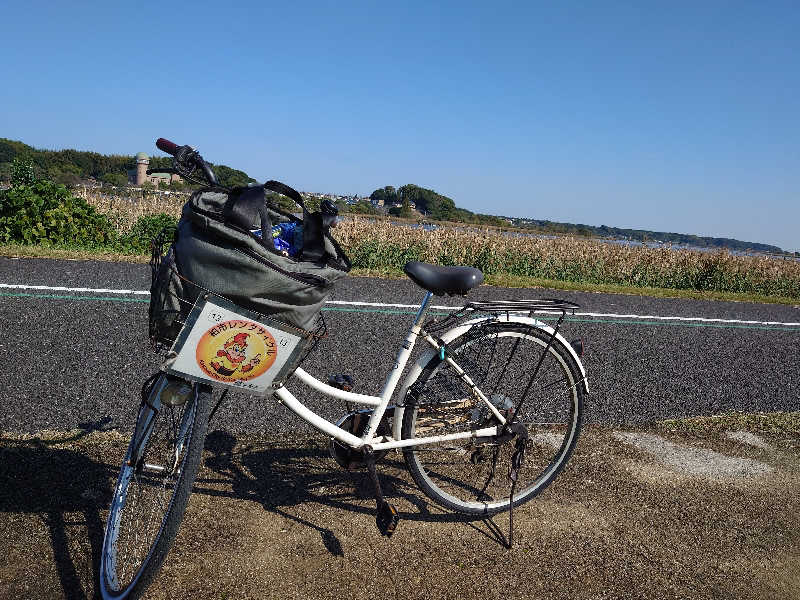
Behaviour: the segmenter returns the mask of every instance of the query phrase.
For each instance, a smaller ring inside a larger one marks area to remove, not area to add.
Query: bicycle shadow
[[[110,478],[113,474],[106,465],[73,450],[56,447],[57,445],[77,440],[102,427],[104,421],[81,424],[81,432],[69,438],[46,440],[35,438],[24,440],[0,438],[0,513],[14,513],[39,516],[47,532],[59,581],[65,598],[98,598],[96,587],[105,526],[100,512],[110,501],[112,493]],[[27,544],[33,544],[33,553],[40,552],[35,545],[36,531],[25,530],[24,534],[30,534]],[[85,533],[75,534],[76,528],[85,527]]]
[[[263,509],[294,521],[319,532],[324,547],[334,556],[344,556],[341,543],[332,530],[291,513],[288,509],[304,504],[313,503],[341,510],[368,515],[374,519],[375,509],[374,498],[372,483],[366,470],[347,471],[341,468],[328,453],[327,440],[307,439],[305,448],[284,448],[278,442],[266,448],[248,448],[235,450],[238,439],[228,431],[216,430],[208,433],[205,449],[213,455],[205,459],[205,467],[229,481],[230,493],[206,487],[212,481],[200,475],[196,481],[193,492],[217,496],[226,496],[257,502]],[[407,480],[405,464],[401,457],[390,452],[377,466],[384,496],[389,500],[401,498],[415,508],[416,512],[400,510],[401,520],[452,523],[462,523],[504,547],[507,541],[491,518],[472,518],[463,515],[441,512],[424,497],[414,483]],[[476,526],[478,522],[482,523],[486,530]]]

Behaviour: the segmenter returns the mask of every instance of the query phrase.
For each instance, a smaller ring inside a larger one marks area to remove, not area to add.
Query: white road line
[[[773,326],[796,327],[800,326],[800,322],[786,322],[692,317],[628,314],[581,312],[575,312],[575,316],[602,318],[650,320],[693,322]],[[22,289],[92,293],[108,293],[124,295],[149,295],[150,291],[94,288],[13,284],[0,283],[0,288],[13,289]],[[420,305],[389,303],[329,300],[325,304],[382,308],[395,308],[418,309]],[[430,308],[437,310],[455,310],[459,307],[440,305],[435,305]],[[536,311],[536,314],[553,314],[549,311]]]
[[[693,317],[645,315],[608,313],[575,312],[574,316],[600,317],[624,319],[641,319],[664,320],[687,321],[710,322],[744,324],[790,326],[800,326],[800,323],[747,320]],[[360,306],[387,307],[405,308],[418,309],[419,305],[376,303],[345,301],[327,301],[327,304],[336,304]],[[455,310],[461,307],[445,306],[431,306],[432,309],[441,310]],[[553,314],[553,311],[539,310],[534,314]]]
[[[149,291],[128,290],[93,288],[67,287],[57,286],[30,285],[20,284],[8,284],[0,283],[0,288],[23,289],[28,289],[54,291],[88,292],[93,293],[112,293],[126,295],[150,295]]]
[[[726,319],[713,318],[693,317],[667,316],[644,315],[605,313],[584,313],[576,312],[575,315],[597,317],[610,317],[624,319],[649,319],[664,320],[687,321],[709,322],[745,324],[768,325],[791,326],[800,326],[800,322],[782,322],[766,321],[748,320]]]

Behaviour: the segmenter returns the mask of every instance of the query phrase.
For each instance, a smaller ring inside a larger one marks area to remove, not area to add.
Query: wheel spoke
[[[491,409],[471,391],[464,378],[436,358],[432,359],[415,384],[415,398],[406,408],[403,425],[403,438],[419,438],[474,431],[497,424],[494,408],[508,420],[518,403],[523,400],[517,419],[527,430],[525,467],[521,470],[514,494],[515,503],[531,498],[548,484],[562,467],[574,444],[582,405],[582,393],[572,360],[561,342],[553,342],[547,351],[551,336],[540,329],[521,324],[496,323],[483,328],[474,335],[471,330],[447,345],[453,359],[485,394],[492,405]],[[474,514],[490,514],[504,509],[509,504],[510,482],[508,474],[515,443],[510,439],[488,438],[481,443],[474,436],[444,444],[421,445],[407,448],[404,453],[412,475],[423,491],[448,508]],[[533,369],[547,350],[535,381],[530,382]],[[525,399],[519,398],[523,388],[528,390]]]

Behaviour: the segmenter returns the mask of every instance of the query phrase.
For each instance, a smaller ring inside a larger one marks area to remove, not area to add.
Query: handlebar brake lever
[[[174,160],[179,163],[183,165],[187,165],[194,163],[194,159],[198,152],[192,147],[188,145],[184,145],[179,147],[176,151],[174,155]]]
[[[177,174],[185,178],[192,176],[197,168],[201,170],[208,183],[213,186],[218,185],[217,178],[209,166],[202,158],[197,150],[190,146],[185,145],[178,148],[174,156],[174,164],[175,168],[178,172]]]
[[[173,166],[180,176],[192,175],[196,167],[196,163],[195,156],[197,153],[191,146],[185,145],[179,147],[176,151],[173,158]]]

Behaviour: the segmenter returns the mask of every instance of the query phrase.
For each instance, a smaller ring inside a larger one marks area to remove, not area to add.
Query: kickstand
[[[399,516],[397,511],[394,506],[390,504],[384,499],[379,480],[376,472],[374,452],[370,446],[366,446],[363,451],[367,468],[374,487],[375,494],[377,505],[376,524],[378,529],[383,536],[391,537],[394,532],[399,521]]]
[[[526,430],[522,429],[515,443],[515,450],[511,458],[511,464],[508,475],[511,483],[509,510],[509,532],[507,549],[511,549],[513,542],[513,519],[514,493],[520,471],[524,462],[525,447],[528,438]]]

